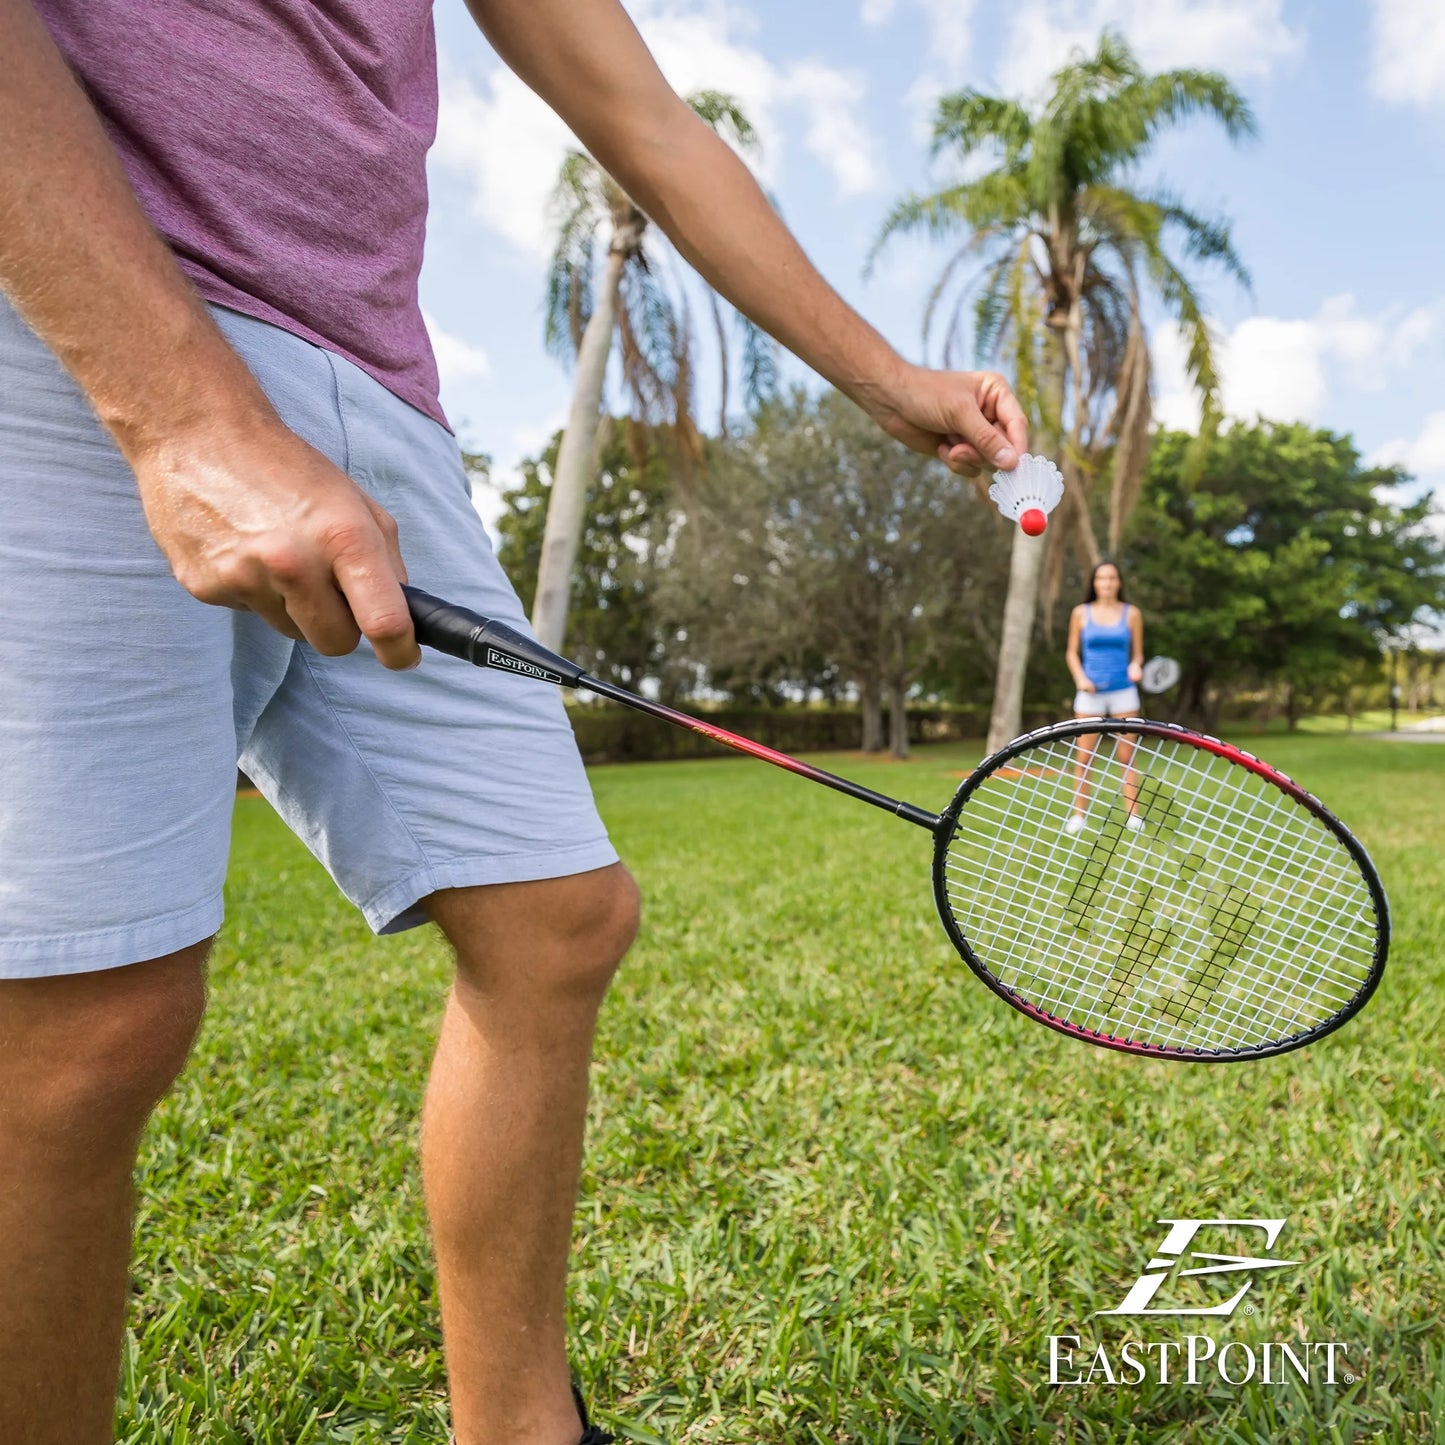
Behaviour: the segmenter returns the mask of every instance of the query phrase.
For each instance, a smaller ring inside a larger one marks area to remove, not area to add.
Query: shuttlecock
[[[1017,521],[1024,532],[1031,536],[1038,536],[1046,530],[1048,516],[1062,499],[1064,488],[1061,473],[1055,464],[1047,458],[1025,453],[1013,470],[996,472],[988,494],[1004,517]]]

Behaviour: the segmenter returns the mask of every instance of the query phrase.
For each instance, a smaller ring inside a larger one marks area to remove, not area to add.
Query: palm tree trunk
[[[715,292],[709,292],[718,345],[720,368],[720,396],[718,434],[719,438],[727,438],[727,417],[729,401],[729,351],[726,328],[720,302]]]
[[[608,360],[610,355],[625,255],[615,246],[608,255],[605,277],[579,347],[574,390],[550,493],[531,622],[539,642],[556,652],[564,647],[572,574],[584,524],[587,489],[594,469],[594,445]]]
[[[1021,733],[1023,693],[1044,559],[1045,537],[1032,538],[1016,527],[1013,542],[993,702],[987,744],[990,753]],[[1062,338],[1051,330],[1048,342],[1048,374],[1049,402],[1061,430],[1067,373],[1067,356]],[[1052,451],[1060,450],[1060,438],[1054,437]]]

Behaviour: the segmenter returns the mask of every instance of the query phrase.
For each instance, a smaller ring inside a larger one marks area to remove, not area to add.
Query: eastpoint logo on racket
[[[1226,1385],[1279,1385],[1294,1380],[1331,1386],[1354,1384],[1350,1343],[1337,1340],[1234,1339],[1221,1342],[1211,1335],[1189,1333],[1182,1339],[1126,1339],[1086,1343],[1078,1333],[1048,1336],[1048,1384],[1060,1386],[1201,1383],[1216,1378]],[[1159,1219],[1168,1227],[1163,1239],[1117,1305],[1093,1311],[1092,1317],[1212,1317],[1223,1320],[1256,1315],[1256,1304],[1245,1301],[1258,1276],[1301,1266],[1303,1260],[1276,1258],[1274,1251],[1288,1220],[1192,1217]],[[1252,1253],[1224,1253],[1198,1248],[1197,1243],[1236,1243],[1243,1232],[1263,1232],[1262,1245],[1251,1242]],[[1215,1283],[1222,1275],[1227,1294]]]
[[[561,675],[526,660],[513,657],[492,647],[487,654],[486,665],[498,668],[559,685],[567,681]]]

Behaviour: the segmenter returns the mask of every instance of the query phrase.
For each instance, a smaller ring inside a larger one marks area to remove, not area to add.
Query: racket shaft
[[[756,742],[587,674],[580,666],[550,651],[523,633],[409,586],[404,587],[419,643],[478,666],[497,668],[565,686],[584,688],[600,696],[689,731],[881,809],[934,832],[941,824],[939,815],[885,795]]]

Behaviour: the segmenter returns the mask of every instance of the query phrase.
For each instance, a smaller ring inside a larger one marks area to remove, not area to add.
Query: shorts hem
[[[570,876],[606,867],[620,861],[614,845],[606,838],[595,842],[542,853],[473,856],[453,859],[444,863],[424,865],[358,906],[373,932],[384,935],[405,931],[431,921],[419,905],[422,899],[442,889],[535,881]]]
[[[223,896],[219,892],[201,904],[144,921],[80,933],[40,936],[0,941],[0,979],[15,980],[95,972],[149,961],[198,943],[214,935],[221,927],[224,911]]]

